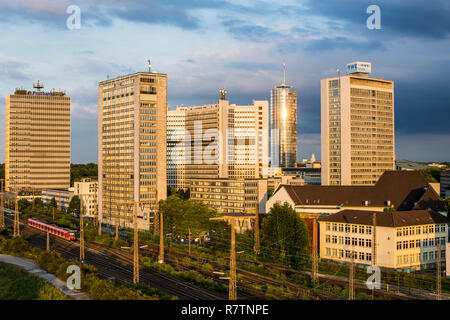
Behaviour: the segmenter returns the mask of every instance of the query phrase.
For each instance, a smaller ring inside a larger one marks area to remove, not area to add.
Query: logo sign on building
[[[357,73],[367,73],[367,74],[371,73],[371,63],[367,62],[355,62],[347,64],[347,72],[348,74]]]
[[[40,95],[47,96],[51,96],[54,94],[51,92],[45,92],[31,91],[27,91],[27,95]]]

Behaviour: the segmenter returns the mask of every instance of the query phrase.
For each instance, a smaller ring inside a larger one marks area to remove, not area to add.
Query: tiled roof
[[[326,217],[320,218],[319,221],[324,222],[332,222],[356,224],[367,225],[373,225],[373,216],[376,212],[376,225],[384,227],[399,227],[419,225],[434,224],[449,223],[449,219],[446,217],[432,210],[428,209],[429,210],[415,210],[407,211],[385,212],[380,212],[360,210],[344,210]]]
[[[284,188],[296,205],[317,205],[348,206],[364,206],[366,201],[368,207],[381,207],[393,205],[396,210],[401,211],[430,208],[437,211],[445,211],[439,196],[428,183],[420,172],[416,171],[386,171],[380,178],[376,185],[372,186],[325,186],[307,185],[303,186],[289,185],[283,185],[278,188]]]

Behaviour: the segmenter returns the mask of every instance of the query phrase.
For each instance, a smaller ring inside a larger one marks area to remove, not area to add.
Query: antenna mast
[[[286,83],[286,70],[285,59],[283,59],[283,85],[287,84]]]

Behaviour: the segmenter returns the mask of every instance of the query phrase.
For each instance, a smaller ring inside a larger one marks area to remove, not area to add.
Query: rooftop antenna
[[[287,84],[286,83],[286,70],[285,59],[283,59],[283,85]]]
[[[151,72],[151,66],[152,68],[151,61],[149,60],[147,60],[148,64],[149,72]]]
[[[220,91],[220,100],[226,100],[226,97],[227,91],[223,89],[221,90]]]
[[[37,83],[33,83],[33,88],[37,89],[37,90],[39,93],[41,89],[45,87],[44,86],[38,79]]]

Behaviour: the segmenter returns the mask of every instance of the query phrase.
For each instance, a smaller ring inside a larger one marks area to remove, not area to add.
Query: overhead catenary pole
[[[84,246],[84,227],[83,208],[83,204],[82,195],[79,195],[80,203],[80,261],[84,261],[85,257]]]
[[[50,236],[49,232],[47,232],[46,251],[49,252],[50,250]]]
[[[133,283],[136,283],[135,284],[139,283],[139,252],[138,233],[137,212],[137,207],[138,203],[136,201],[134,204],[134,215],[133,219],[134,223],[134,230],[133,257]]]
[[[234,218],[231,222],[231,237],[230,258],[230,274],[229,295],[229,300],[236,300],[237,298],[236,285],[236,263],[235,242],[235,221]]]
[[[317,222],[314,218],[313,223],[313,239],[312,258],[312,264],[313,262],[312,269],[312,278],[313,282],[317,282],[318,278],[318,252],[317,254],[318,249],[317,236],[318,230],[317,226]]]
[[[191,254],[191,230],[192,229],[188,228],[188,250],[190,256]]]
[[[254,248],[255,258],[256,260],[260,252],[260,245],[259,226],[259,215],[258,210],[255,215],[254,228]]]
[[[4,186],[4,179],[0,179],[1,185],[1,194],[0,207],[1,205],[0,212],[0,228],[4,228],[5,227],[4,216],[5,197]]]
[[[159,224],[160,230],[160,244],[158,261],[160,264],[164,263],[164,241],[163,222],[163,214],[162,210],[159,212],[160,216],[160,220]]]
[[[440,242],[437,246],[437,265],[436,272],[437,270],[436,279],[436,298],[437,300],[441,300],[442,299],[441,294],[441,247]]]
[[[18,189],[16,186],[15,191],[15,206],[14,223],[13,236],[16,237],[20,236],[20,224],[19,217],[18,198]]]
[[[349,280],[349,300],[354,300],[354,253],[352,250],[350,253],[350,261]]]

